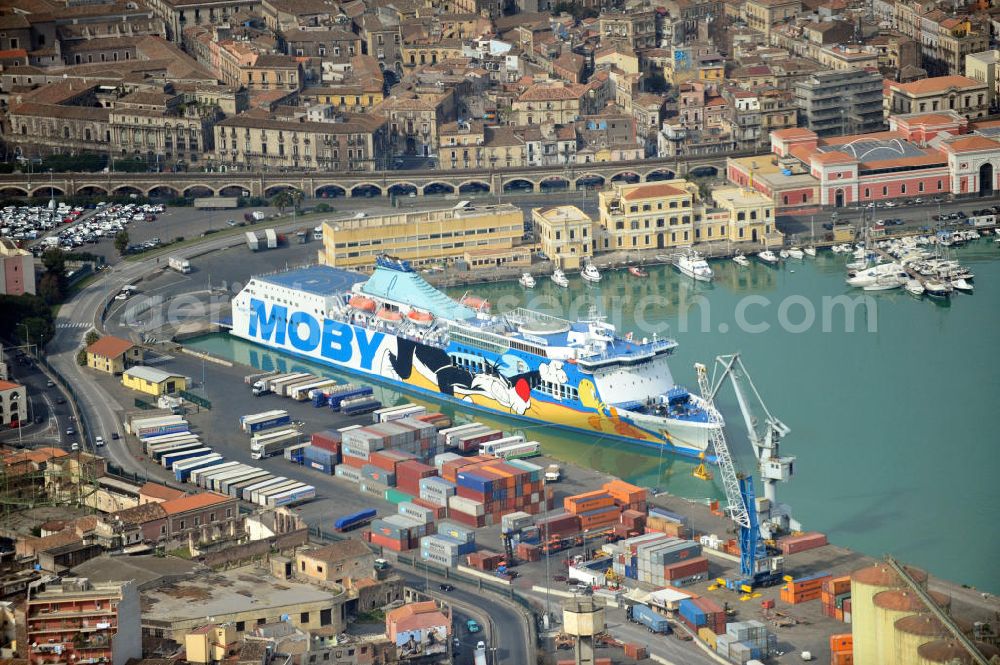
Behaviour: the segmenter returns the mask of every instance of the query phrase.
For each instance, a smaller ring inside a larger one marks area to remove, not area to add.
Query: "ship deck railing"
[[[512,323],[522,324],[534,322],[557,323],[566,326],[571,326],[571,322],[565,319],[521,307],[519,307],[503,315]]]

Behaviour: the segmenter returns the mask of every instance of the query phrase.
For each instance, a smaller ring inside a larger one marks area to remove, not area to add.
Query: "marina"
[[[564,309],[601,305],[621,331],[635,330],[638,318],[661,325],[681,342],[685,359],[707,361],[719,353],[739,348],[773,408],[795,431],[786,447],[798,457],[796,481],[783,488],[783,498],[796,507],[796,517],[808,528],[826,532],[834,542],[874,554],[890,551],[906,560],[938,571],[941,576],[988,589],[995,584],[994,566],[987,553],[997,545],[993,532],[984,532],[984,509],[991,501],[992,473],[1000,460],[992,443],[998,423],[991,401],[998,391],[993,335],[1000,306],[995,286],[1000,275],[996,244],[984,239],[953,251],[975,271],[980,287],[974,298],[921,303],[901,290],[878,295],[877,333],[866,333],[864,311],[857,314],[858,331],[844,334],[843,319],[826,331],[818,324],[811,330],[791,332],[778,328],[777,304],[790,297],[803,298],[821,312],[823,298],[852,293],[843,281],[846,259],[823,249],[815,259],[775,267],[712,261],[716,277],[712,283],[695,283],[665,266],[644,265],[649,278],[637,279],[627,271],[606,271],[599,286],[584,288],[582,278],[572,275],[565,290],[544,279],[528,294],[515,280],[476,288],[476,293],[499,308],[544,303]],[[476,414],[477,420],[540,442],[544,454],[593,468],[643,486],[698,500],[721,498],[719,486],[692,477],[695,464],[674,456],[621,445],[602,436],[572,437],[553,430]],[[190,347],[254,367],[338,377],[330,368],[218,334],[189,341]],[[928,375],[951,387],[950,419],[929,421],[915,418],[909,405],[926,402]],[[752,322],[771,324],[767,334],[741,333],[733,315],[742,297],[763,296],[772,304],[753,310]],[[886,399],[885,381],[859,380],[858,366],[881,366],[880,374],[891,378],[892,399]],[[379,385],[375,396],[384,404],[402,403],[413,398]],[[693,388],[695,375],[689,364],[673,363],[677,382]],[[948,538],[927,538],[927,524],[947,525]],[[723,395],[719,405],[723,413],[734,413],[734,400]],[[734,455],[745,463],[749,455],[745,445],[734,445]],[[454,418],[454,407],[423,401]],[[701,329],[706,302],[710,315],[707,329]],[[448,291],[456,299],[467,293],[464,287]],[[879,445],[886,440],[907,442],[905,446]],[[817,385],[823,385],[823,399],[816,399]],[[961,473],[941,471],[961,465]]]

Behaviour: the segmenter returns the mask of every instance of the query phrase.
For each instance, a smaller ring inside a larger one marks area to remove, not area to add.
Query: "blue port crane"
[[[769,553],[763,536],[752,477],[737,470],[726,439],[722,418],[714,403],[715,397],[727,377],[732,381],[741,410],[746,420],[755,454],[761,464],[762,475],[767,486],[768,477],[764,472],[765,465],[773,465],[776,459],[784,459],[786,473],[769,475],[784,475],[784,480],[791,475],[791,458],[777,458],[777,442],[789,429],[770,415],[765,406],[765,431],[763,436],[755,430],[755,424],[738,371],[748,378],[738,354],[716,358],[723,368],[715,383],[710,385],[707,368],[701,362],[695,365],[701,395],[708,411],[709,423],[716,426],[710,429],[710,442],[716,457],[726,498],[726,512],[737,526],[740,549],[740,579],[726,581],[726,587],[736,590],[775,585],[783,580],[783,557]],[[753,392],[760,399],[755,387]]]

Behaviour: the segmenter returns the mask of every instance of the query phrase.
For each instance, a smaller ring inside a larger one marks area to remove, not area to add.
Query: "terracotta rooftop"
[[[856,158],[843,152],[837,151],[832,151],[830,152],[812,154],[811,161],[812,161],[822,164],[849,164],[857,162]]]
[[[113,336],[104,336],[86,348],[87,352],[96,355],[109,358],[115,358],[125,353],[134,346],[133,342]]]
[[[793,127],[773,131],[771,135],[783,139],[808,138],[816,138],[815,132],[804,128]]]
[[[228,502],[232,500],[230,497],[213,492],[204,492],[166,501],[158,505],[162,508],[167,515],[175,515],[181,513],[204,508]]]
[[[680,196],[688,194],[685,190],[670,184],[660,183],[646,185],[632,189],[624,194],[624,199],[629,200],[648,198],[653,198],[671,196]]]
[[[329,563],[337,563],[345,560],[362,556],[371,555],[372,551],[362,541],[355,539],[350,539],[333,543],[324,547],[308,550],[301,553],[311,558]]]
[[[139,525],[165,518],[166,514],[160,503],[146,503],[113,513],[124,525]]]
[[[943,145],[945,149],[953,153],[968,152],[974,152],[990,150],[995,151],[1000,150],[1000,143],[994,140],[981,136],[973,136],[960,137]]]
[[[889,88],[913,95],[928,94],[938,92],[944,92],[952,88],[984,87],[984,83],[966,76],[953,75],[927,78],[907,83],[891,83]]]
[[[140,494],[156,499],[160,499],[163,501],[167,501],[180,498],[185,496],[185,492],[171,488],[161,484],[152,482],[148,482],[139,489]]]
[[[16,383],[4,380],[0,380],[0,391],[5,391],[15,389],[21,387],[21,384]]]

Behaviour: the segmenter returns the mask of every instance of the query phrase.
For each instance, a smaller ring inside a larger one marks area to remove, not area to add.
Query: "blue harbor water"
[[[711,263],[717,276],[712,284],[695,283],[665,266],[648,266],[649,278],[636,278],[623,271],[606,271],[600,285],[592,285],[571,274],[569,289],[561,289],[543,276],[531,292],[512,282],[448,289],[457,298],[468,291],[489,299],[497,312],[524,305],[569,318],[586,318],[592,307],[635,338],[667,335],[680,341],[671,366],[676,381],[696,391],[694,362],[712,366],[716,355],[739,351],[771,412],[793,430],[783,443],[783,453],[797,456],[795,479],[779,488],[779,499],[790,503],[805,529],[826,532],[834,542],[877,556],[888,552],[942,577],[1000,593],[995,555],[1000,543],[992,511],[998,500],[1000,397],[1000,247],[988,237],[953,253],[976,274],[974,295],[956,294],[944,304],[901,291],[866,293],[845,286],[845,256],[822,251],[817,258],[773,267],[755,262],[743,269],[728,261]],[[568,434],[546,426],[530,427],[498,418],[492,423],[541,442],[547,454],[693,499],[721,498],[719,484],[693,478],[693,461],[585,434]],[[291,358],[227,336],[213,335],[188,342],[191,346],[256,367],[283,368],[293,364],[335,377],[330,368]],[[746,432],[731,389],[725,388],[717,401],[727,420],[730,445],[744,470],[754,468]],[[844,305],[829,298],[871,296],[868,305],[854,308],[853,332]],[[385,388],[376,389],[382,402],[422,401]],[[458,420],[491,421],[480,413],[458,416]],[[456,417],[453,408],[434,407]]]

